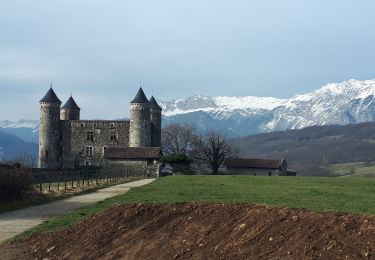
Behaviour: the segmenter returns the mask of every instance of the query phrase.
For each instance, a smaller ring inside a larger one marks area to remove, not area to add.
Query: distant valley
[[[281,131],[269,133],[265,133],[252,136],[234,139],[234,143],[239,148],[241,157],[270,158],[286,158],[290,167],[299,171],[304,175],[329,175],[333,173],[329,171],[331,165],[336,164],[359,162],[366,163],[372,165],[375,160],[375,122],[367,122],[369,123],[352,124],[346,125],[314,126],[296,130]],[[349,168],[345,172],[349,172],[353,169]]]

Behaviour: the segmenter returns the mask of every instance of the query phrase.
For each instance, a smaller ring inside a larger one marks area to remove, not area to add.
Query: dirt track
[[[55,259],[183,259],[187,258],[202,259],[312,259],[320,257],[324,259],[375,259],[375,217],[333,213],[314,213],[310,211],[245,204],[228,204],[185,203],[160,205],[142,204],[131,204],[119,205],[65,230],[28,239],[16,244],[3,246],[16,249],[18,257],[25,259],[42,258]]]

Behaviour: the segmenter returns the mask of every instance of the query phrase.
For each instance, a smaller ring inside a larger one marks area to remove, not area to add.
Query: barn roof
[[[126,148],[110,148],[106,149],[104,156],[107,159],[159,159],[161,155],[161,148],[159,147],[128,147]]]
[[[285,159],[278,160],[270,159],[241,159],[237,158],[239,159],[229,159],[223,164],[226,166],[232,168],[249,168],[268,169],[279,169],[282,165],[285,160]]]
[[[61,102],[52,88],[52,86],[51,86],[47,93],[45,95],[39,102],[53,103],[57,103],[61,104]]]
[[[140,87],[135,97],[130,103],[149,103],[149,101],[144,93],[144,92],[142,88],[143,87]]]

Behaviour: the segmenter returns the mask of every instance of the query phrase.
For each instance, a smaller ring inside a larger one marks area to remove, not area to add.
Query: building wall
[[[38,166],[42,168],[61,168],[60,143],[60,104],[56,103],[40,103],[40,112],[39,145],[39,157]]]
[[[283,175],[281,171],[274,169],[258,169],[240,168],[228,168],[224,171],[227,173],[242,175],[246,175],[263,176],[276,176]]]
[[[150,114],[151,132],[151,146],[154,147],[161,147],[161,120],[161,111],[162,110],[153,108],[150,110]]]
[[[71,109],[62,108],[60,111],[60,119],[63,120],[80,120],[80,112],[79,110]]]
[[[129,147],[151,147],[151,137],[150,114],[150,109],[149,104],[141,104],[135,103],[131,105],[130,116],[131,120],[130,122]]]
[[[104,159],[103,159],[105,147],[110,148],[114,148],[129,147],[129,129],[130,121],[113,121],[77,120],[75,121],[64,121],[62,129],[64,148],[64,167],[71,168],[76,166],[89,165],[100,165],[104,163]],[[87,137],[89,131],[93,134],[92,139]],[[92,156],[86,149],[91,147],[92,151]],[[110,138],[114,136],[117,138]]]

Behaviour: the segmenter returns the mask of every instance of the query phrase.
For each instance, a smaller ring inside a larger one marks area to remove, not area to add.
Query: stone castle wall
[[[154,147],[161,147],[161,110],[157,109],[151,109],[150,111],[151,135],[151,146]]]
[[[61,120],[80,120],[80,112],[79,110],[67,109],[62,108],[60,112],[60,116]]]
[[[83,165],[95,165],[103,163],[104,150],[107,148],[114,148],[129,147],[129,129],[130,121],[116,121],[74,120],[72,121],[63,121],[62,127],[64,150],[64,168],[71,168]]]
[[[151,147],[151,136],[150,113],[150,109],[149,105],[135,103],[131,105],[130,116],[131,120],[130,123],[129,146],[132,147]]]
[[[131,103],[130,117],[131,121],[105,120],[80,120],[80,109],[77,105],[72,97],[61,108],[61,102],[51,88],[40,102],[40,133],[39,156],[39,168],[72,168],[87,165],[102,165],[104,162],[104,153],[106,148],[145,147],[161,147],[161,109],[156,105],[158,109],[152,110],[154,108],[145,96],[141,87],[136,97],[141,97],[140,103]]]
[[[57,168],[61,167],[60,144],[60,109],[59,104],[53,103],[41,103],[40,112],[40,130],[39,147],[39,156],[38,167],[45,168]]]

